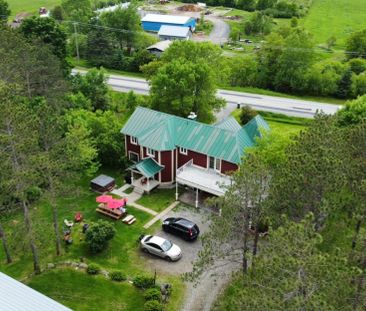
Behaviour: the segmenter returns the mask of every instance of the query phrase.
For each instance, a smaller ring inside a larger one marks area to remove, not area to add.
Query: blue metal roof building
[[[147,14],[146,16],[142,18],[142,26],[145,31],[157,32],[159,31],[161,26],[163,25],[176,26],[189,27],[193,32],[195,29],[196,25],[196,21],[194,18],[186,16],[163,15],[161,14]]]

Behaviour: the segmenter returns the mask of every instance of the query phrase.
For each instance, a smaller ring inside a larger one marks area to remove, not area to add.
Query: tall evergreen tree
[[[32,253],[34,270],[37,274],[41,272],[38,249],[36,243],[36,237],[33,228],[30,212],[30,207],[27,195],[27,191],[32,185],[37,185],[38,175],[36,171],[36,166],[39,161],[37,123],[37,118],[27,106],[26,101],[19,95],[17,86],[11,85],[6,85],[0,81],[0,127],[1,131],[0,142],[0,149],[7,151],[0,154],[0,167],[5,167],[6,169],[0,171],[4,172],[9,171],[10,175],[5,177],[8,178],[9,186],[22,207],[23,211],[26,230],[26,237],[29,241],[30,247]]]

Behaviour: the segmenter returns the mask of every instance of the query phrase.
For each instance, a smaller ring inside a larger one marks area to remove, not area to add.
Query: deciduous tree
[[[212,44],[206,43],[197,43],[189,41],[180,41],[172,44],[157,63],[163,65],[154,67],[151,62],[147,67],[156,69],[157,71],[149,77],[151,88],[150,92],[151,96],[152,107],[159,110],[185,117],[192,111],[198,115],[198,119],[205,122],[211,122],[214,118],[213,111],[220,109],[223,105],[223,101],[216,98],[216,89],[219,76],[218,67],[218,57],[220,54],[220,50]]]
[[[39,39],[51,47],[52,53],[58,57],[65,71],[66,76],[69,73],[70,67],[66,59],[67,55],[67,38],[66,34],[60,25],[61,24],[57,24],[53,18],[32,17],[24,20],[21,25],[20,30],[26,38],[35,39],[33,38]]]
[[[0,26],[6,25],[6,24],[11,13],[10,9],[9,8],[8,2],[4,0],[0,0]]]

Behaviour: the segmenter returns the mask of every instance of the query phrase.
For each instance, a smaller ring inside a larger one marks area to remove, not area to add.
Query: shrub
[[[94,253],[100,252],[102,250],[107,246],[109,240],[111,240],[115,234],[115,229],[112,224],[102,220],[97,221],[99,222],[93,223],[92,223],[86,233],[86,234],[85,238],[91,252]]]
[[[141,276],[137,276],[133,279],[133,283],[136,287],[145,289],[153,287],[155,282],[153,277],[146,276],[144,275],[139,275]]]
[[[95,275],[99,273],[100,271],[100,267],[98,265],[94,264],[89,264],[87,270],[86,270],[88,274],[93,275]]]
[[[252,109],[250,106],[246,105],[241,108],[240,117],[240,121],[242,125],[244,125],[249,122],[252,118],[256,116],[257,114],[256,110]]]
[[[149,300],[151,301],[147,301],[144,305],[144,311],[162,311],[163,309],[163,305],[159,301],[153,300]]]
[[[111,280],[119,282],[123,281],[127,279],[125,274],[123,272],[119,271],[114,271],[110,272],[109,276]]]
[[[150,288],[149,290],[148,288],[144,294],[144,299],[147,301],[153,300],[160,301],[161,299],[161,293],[159,289],[155,288]]]
[[[31,203],[35,202],[36,201],[41,197],[42,191],[39,187],[35,186],[33,186],[29,188],[28,189],[26,192],[27,200]]]

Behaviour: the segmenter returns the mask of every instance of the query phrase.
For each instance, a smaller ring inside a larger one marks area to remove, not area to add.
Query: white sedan
[[[141,249],[146,252],[150,253],[163,258],[170,261],[177,261],[182,257],[182,253],[180,247],[170,241],[165,239],[161,237],[149,235],[144,235],[140,241]]]

